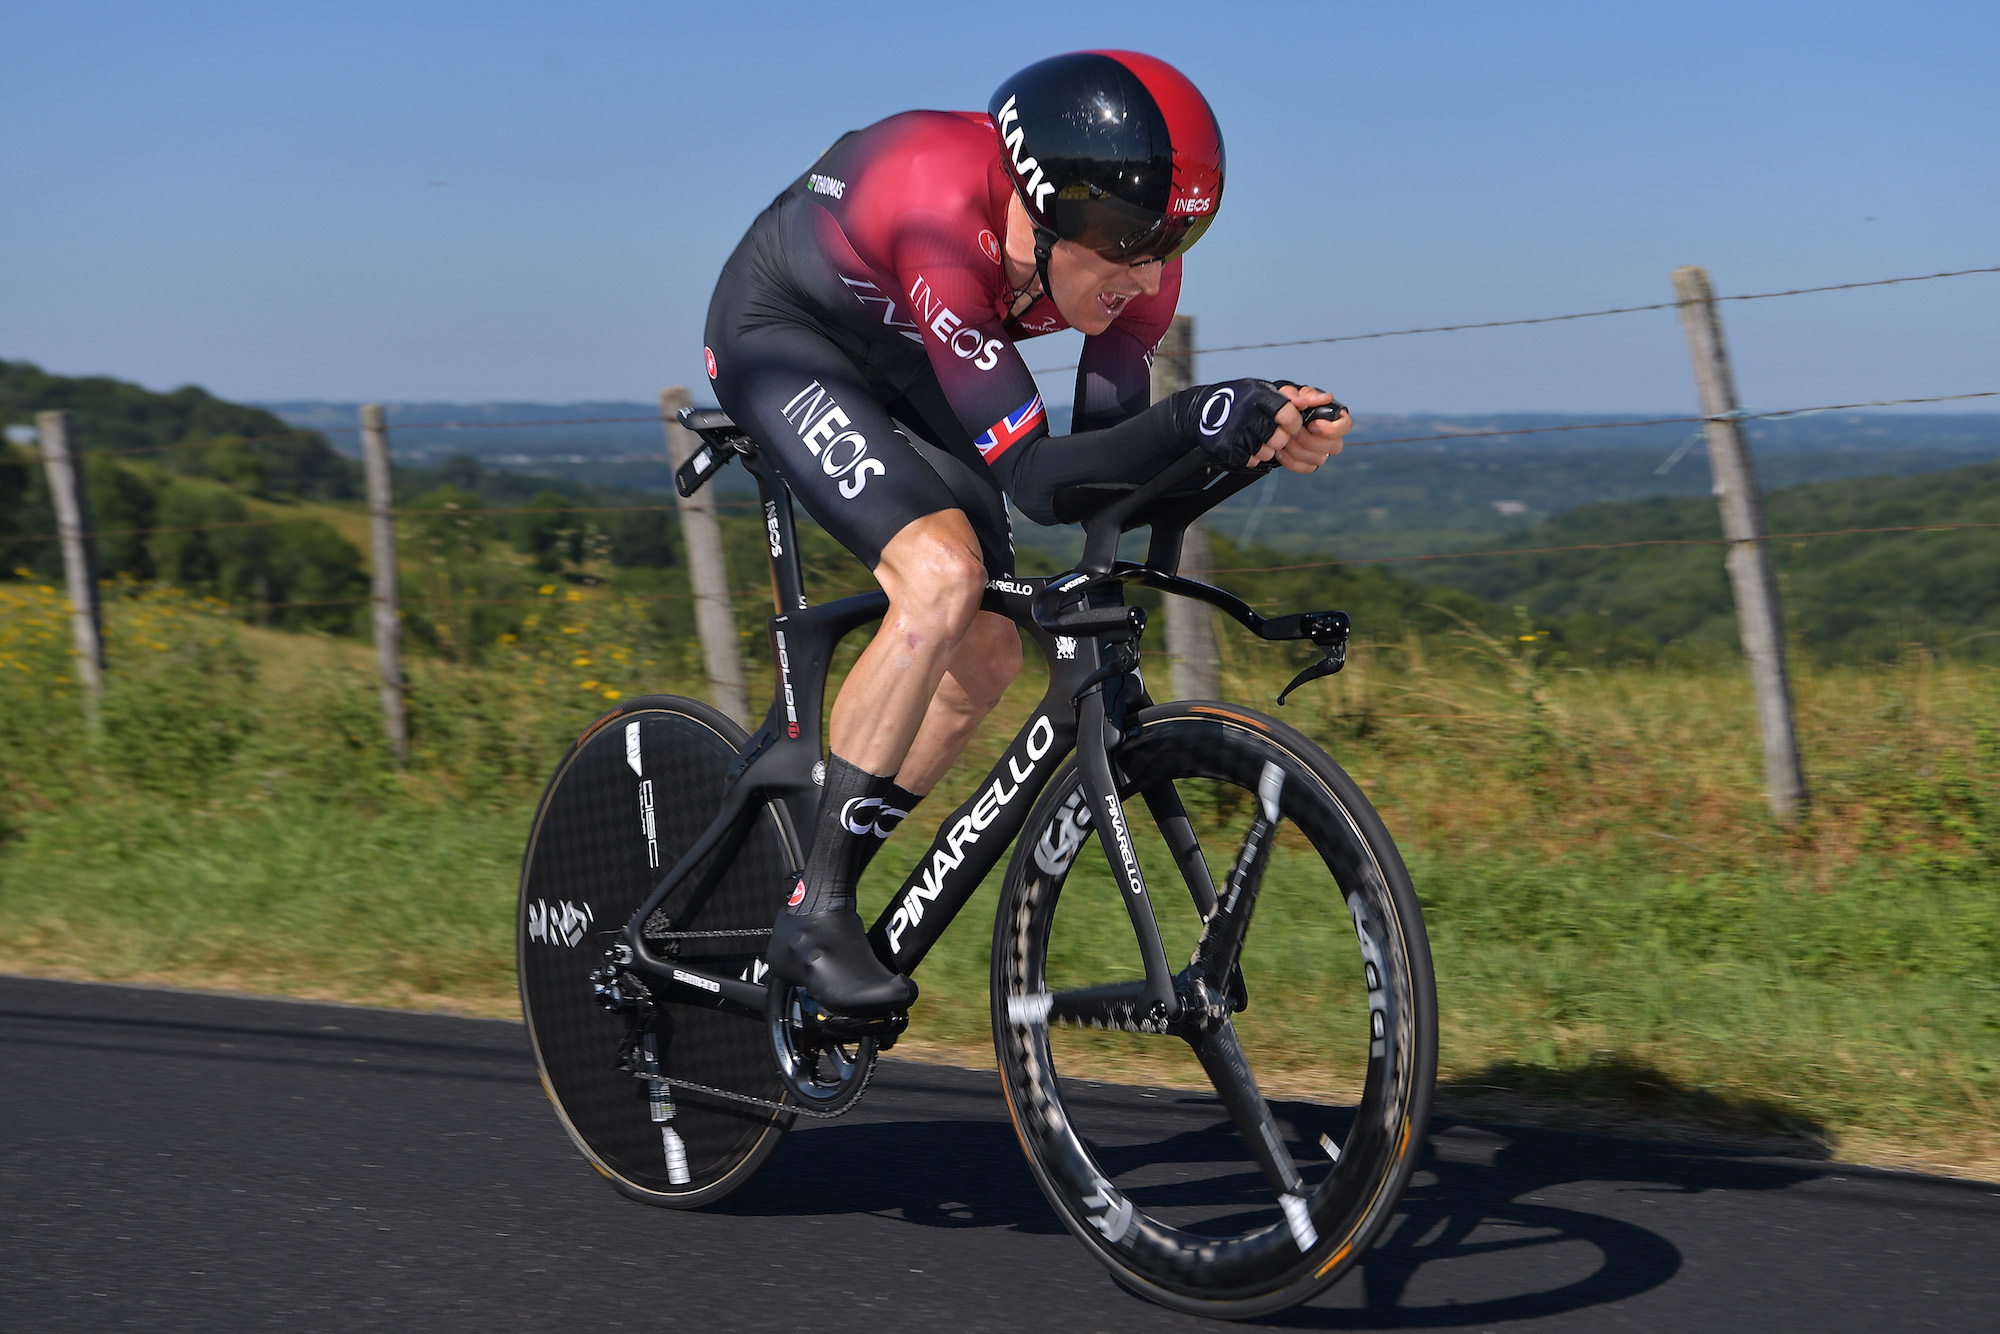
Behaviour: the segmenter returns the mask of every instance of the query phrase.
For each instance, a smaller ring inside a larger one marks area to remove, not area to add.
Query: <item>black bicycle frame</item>
[[[1124,606],[1123,584],[1136,581],[1213,604],[1265,639],[1316,639],[1332,632],[1310,618],[1335,617],[1343,646],[1347,619],[1338,612],[1265,619],[1234,595],[1176,575],[1180,533],[1189,518],[1220,500],[1220,494],[1194,509],[1183,499],[1157,515],[1152,549],[1144,566],[1114,560],[1119,526],[1148,496],[1136,495],[1089,526],[1085,561],[1077,571],[1047,577],[1013,576],[989,580],[982,605],[1024,629],[1048,661],[1049,685],[1041,701],[973,795],[951,812],[868,934],[876,954],[891,971],[912,974],[1020,833],[1034,801],[1074,749],[1092,819],[1131,918],[1146,974],[1136,1014],[1162,1025],[1176,1012],[1174,985],[1126,821],[1111,757],[1149,700],[1136,666],[1143,611]],[[887,597],[878,591],[813,607],[805,597],[791,494],[770,462],[745,443],[734,451],[758,483],[779,610],[768,622],[777,677],[772,706],[730,770],[722,810],[635,911],[622,932],[624,965],[671,989],[677,1000],[705,1003],[762,1018],[766,1007],[761,965],[746,978],[711,972],[649,948],[642,926],[696,872],[698,895],[725,872],[759,813],[774,804],[803,856],[817,816],[824,686],[835,646],[845,635],[886,613]],[[1216,897],[1179,798],[1166,786],[1143,794],[1204,917],[1213,909]],[[684,494],[731,455],[719,447],[719,431],[703,431],[709,454],[682,468]],[[1256,478],[1240,474],[1211,490],[1226,494]],[[1164,476],[1142,490],[1158,494],[1176,479]],[[1049,605],[1060,597],[1074,610],[1053,615]]]

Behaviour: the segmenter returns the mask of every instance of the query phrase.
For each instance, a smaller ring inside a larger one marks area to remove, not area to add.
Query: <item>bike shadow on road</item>
[[[1682,1253],[1668,1237],[1629,1216],[1644,1211],[1648,1195],[1783,1190],[1820,1175],[1812,1166],[1756,1159],[1748,1151],[1622,1139],[1554,1129],[1485,1125],[1437,1120],[1399,1214],[1356,1272],[1314,1304],[1268,1319],[1277,1327],[1329,1329],[1411,1329],[1467,1327],[1556,1315],[1621,1302],[1668,1283],[1681,1269]]]
[[[1746,1150],[1622,1139],[1563,1130],[1438,1120],[1397,1217],[1356,1271],[1312,1304],[1265,1320],[1275,1327],[1339,1329],[1457,1328],[1562,1314],[1624,1301],[1669,1282],[1682,1268],[1681,1251],[1664,1235],[1628,1216],[1644,1212],[1647,1196],[1784,1189],[1820,1175],[1812,1165],[1759,1159]],[[715,1211],[752,1216],[838,1216],[864,1213],[926,1227],[1010,1229],[1035,1235],[1064,1231],[1027,1168],[1010,1124],[984,1120],[882,1120],[821,1126],[791,1139],[763,1175]],[[1149,1147],[1151,1162],[1215,1162],[1217,1140],[1235,1133],[1213,1098],[1176,1098],[1183,1121]],[[1246,1207],[1264,1192],[1255,1172],[1215,1175],[1204,1186],[1218,1209]],[[1291,1127],[1325,1122],[1327,1107],[1273,1100],[1273,1111]],[[1102,1145],[1099,1159],[1116,1174],[1119,1146]],[[1176,1182],[1171,1202],[1185,1205],[1189,1186]],[[1146,1208],[1145,1194],[1166,1189],[1140,1185],[1133,1195]]]

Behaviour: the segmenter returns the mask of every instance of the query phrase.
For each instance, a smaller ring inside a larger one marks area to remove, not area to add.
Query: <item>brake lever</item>
[[[1344,612],[1307,613],[1300,622],[1323,655],[1322,659],[1300,671],[1277,697],[1278,706],[1283,706],[1288,696],[1303,685],[1341,671],[1344,667],[1350,622]]]
[[[1335,674],[1344,668],[1344,647],[1333,656],[1328,656],[1300,671],[1277,697],[1278,706],[1283,706],[1289,694],[1311,681]]]

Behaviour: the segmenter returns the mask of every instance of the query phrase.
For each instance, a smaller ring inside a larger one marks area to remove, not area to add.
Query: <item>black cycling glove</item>
[[[1272,382],[1256,379],[1241,379],[1218,384],[1193,387],[1173,395],[1175,427],[1185,442],[1202,450],[1213,463],[1230,468],[1243,468],[1277,430],[1276,416],[1290,401]]]

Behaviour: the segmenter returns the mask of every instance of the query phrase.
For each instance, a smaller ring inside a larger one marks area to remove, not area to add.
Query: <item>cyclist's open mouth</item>
[[[1109,317],[1116,318],[1121,312],[1130,299],[1130,295],[1115,293],[1104,293],[1099,296],[1099,303]]]

